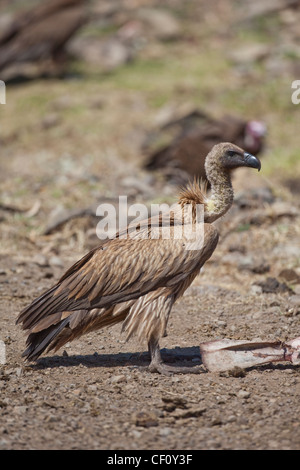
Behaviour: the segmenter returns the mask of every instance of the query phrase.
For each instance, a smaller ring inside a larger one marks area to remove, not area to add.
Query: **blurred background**
[[[0,22],[0,77],[6,84],[6,104],[0,105],[1,121],[0,145],[1,150],[0,205],[2,227],[1,244],[4,253],[17,248],[32,249],[35,242],[49,244],[48,234],[54,235],[55,247],[61,233],[79,251],[94,245],[95,220],[90,221],[99,202],[114,200],[121,194],[144,202],[173,201],[177,191],[176,185],[193,173],[194,168],[189,168],[185,156],[191,153],[190,164],[199,149],[206,154],[209,145],[222,140],[234,140],[258,154],[262,161],[262,171],[259,175],[235,176],[234,184],[238,190],[260,187],[257,191],[265,191],[262,201],[270,203],[274,194],[290,202],[299,198],[300,136],[298,129],[300,106],[292,103],[292,82],[300,77],[300,2],[296,0],[255,0],[242,2],[231,0],[93,0],[89,1],[69,0],[36,1],[2,0]],[[181,146],[181,162],[173,160],[175,150],[156,158],[156,153],[179,141]],[[246,136],[245,125],[253,120],[258,129]],[[189,148],[180,140],[187,135]]]

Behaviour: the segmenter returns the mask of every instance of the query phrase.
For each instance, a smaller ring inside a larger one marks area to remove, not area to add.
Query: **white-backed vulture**
[[[103,241],[97,248],[91,251],[70,268],[56,284],[22,311],[17,320],[28,333],[27,348],[23,354],[28,360],[35,360],[46,350],[56,350],[66,343],[88,332],[123,321],[123,330],[128,338],[135,333],[141,339],[146,339],[151,357],[150,370],[162,373],[171,373],[198,372],[196,367],[177,367],[164,364],[160,355],[159,340],[164,334],[173,304],[184,292],[199,273],[202,266],[212,255],[218,243],[218,232],[212,223],[228,211],[233,201],[233,191],[229,172],[236,167],[250,167],[260,169],[260,160],[231,143],[222,143],[213,147],[206,159],[206,169],[212,190],[209,198],[201,191],[197,181],[180,192],[178,204],[168,213],[159,215],[140,223],[139,229],[132,236],[130,228],[117,234],[116,238]],[[198,204],[204,207],[204,221],[196,218]],[[166,221],[171,224],[169,238],[165,237],[163,231],[168,225]],[[193,241],[190,233],[199,233]]]

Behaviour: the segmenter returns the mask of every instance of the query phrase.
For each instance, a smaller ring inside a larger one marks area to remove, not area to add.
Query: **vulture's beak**
[[[251,154],[245,152],[244,155],[245,166],[250,167],[257,169],[258,169],[259,172],[261,168],[261,163],[259,159]]]

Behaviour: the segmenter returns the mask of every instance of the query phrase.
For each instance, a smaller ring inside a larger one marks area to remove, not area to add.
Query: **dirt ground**
[[[160,105],[151,105],[154,90],[127,89],[117,84],[113,87],[104,81],[103,88],[92,78],[84,91],[78,92],[81,85],[70,81],[37,81],[14,86],[8,94],[5,111],[7,119],[2,145],[1,193],[0,338],[6,346],[6,363],[0,366],[0,449],[84,449],[135,450],[148,449],[189,450],[214,449],[285,450],[300,449],[300,368],[288,363],[269,364],[237,372],[214,373],[205,371],[198,375],[164,376],[148,372],[149,357],[146,346],[133,339],[126,343],[119,326],[86,335],[54,354],[46,354],[35,364],[24,364],[21,355],[25,345],[25,336],[15,321],[20,310],[55,282],[72,263],[94,246],[97,218],[90,215],[69,220],[49,233],[44,230],[61,212],[94,204],[126,193],[136,202],[173,201],[178,190],[158,176],[149,175],[140,168],[140,134],[161,112]],[[236,172],[233,181],[236,198],[231,212],[219,222],[220,242],[214,254],[192,285],[174,307],[169,321],[168,334],[160,343],[165,362],[201,365],[199,343],[220,338],[286,340],[299,336],[300,303],[300,210],[298,174],[294,175],[293,184],[287,185],[285,180],[291,176],[290,167],[264,174],[264,161],[267,168],[272,167],[272,135],[283,153],[286,143],[285,136],[278,131],[276,110],[266,108],[265,118],[271,125],[268,148],[262,158],[262,171],[258,174],[251,170]],[[175,89],[184,85],[184,98],[193,101],[193,86],[179,81],[174,89],[173,103],[177,105]],[[164,45],[168,53],[182,50],[182,43]],[[298,140],[288,141],[290,154],[297,151]],[[49,87],[53,90],[44,103],[40,99]],[[208,33],[217,30],[218,23],[212,19]],[[282,118],[285,108],[280,110],[283,125],[287,130],[288,120]],[[94,120],[100,127],[99,135],[93,130]],[[156,43],[152,56],[162,53]],[[81,109],[83,97],[87,108]],[[256,78],[248,82],[254,87]],[[240,84],[245,83],[243,73]]]
[[[281,363],[256,367],[239,374],[203,372],[199,375],[177,375],[168,377],[150,373],[146,367],[150,360],[144,346],[134,341],[125,342],[118,326],[89,335],[69,345],[57,354],[47,355],[36,364],[24,365],[21,356],[24,345],[24,335],[15,324],[16,314],[36,296],[54,282],[64,270],[54,265],[55,257],[35,257],[38,251],[34,244],[29,253],[25,250],[1,258],[1,337],[6,344],[7,363],[1,367],[0,383],[1,391],[0,413],[1,448],[20,449],[242,449],[299,449],[299,426],[300,406],[299,367]],[[290,339],[299,335],[300,287],[282,280],[276,289],[255,285],[271,277],[277,278],[284,267],[293,266],[300,255],[299,236],[299,215],[274,216],[270,207],[260,214],[265,220],[243,232],[225,232],[226,222],[220,229],[224,236],[211,260],[174,309],[169,323],[168,336],[162,340],[163,354],[166,361],[197,365],[201,363],[199,342],[220,338],[251,339]],[[255,209],[243,211],[244,218],[254,217]],[[236,208],[236,218],[242,210]]]

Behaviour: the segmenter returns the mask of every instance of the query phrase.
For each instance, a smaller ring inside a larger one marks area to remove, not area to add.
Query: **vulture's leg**
[[[204,371],[201,367],[193,366],[195,367],[185,367],[168,365],[163,362],[161,355],[158,341],[155,337],[151,337],[148,344],[151,360],[149,367],[150,372],[156,372],[160,373],[164,375],[169,375],[181,373],[182,374],[187,373],[198,374]]]

